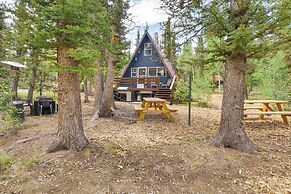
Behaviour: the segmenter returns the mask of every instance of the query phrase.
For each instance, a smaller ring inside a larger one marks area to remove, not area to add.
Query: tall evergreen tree
[[[99,25],[96,25],[96,12],[99,14],[98,17],[104,17],[103,6],[103,2],[87,0],[88,1],[69,0],[52,2],[48,1],[41,1],[35,0],[33,5],[37,12],[40,19],[40,23],[44,32],[43,42],[41,43],[42,47],[54,48],[57,52],[58,86],[58,100],[59,104],[58,121],[58,133],[56,139],[48,148],[48,152],[56,151],[62,149],[82,150],[90,144],[84,134],[81,105],[80,88],[80,74],[89,74],[94,68],[97,52],[95,47],[97,43],[100,45],[106,45],[110,36],[108,35],[106,19],[99,21]]]
[[[6,27],[4,17],[5,19],[5,13],[3,9],[4,9],[4,5],[2,4],[0,4],[0,60],[3,60],[5,56],[5,51],[3,39],[3,32]]]
[[[169,17],[168,19],[163,25],[164,30],[163,35],[163,43],[162,48],[163,46],[163,51],[166,57],[170,62],[175,63],[176,61],[177,44],[176,43],[176,35],[172,28],[171,24],[171,20]]]
[[[247,136],[244,128],[243,121],[244,90],[246,63],[248,58],[264,51],[267,47],[268,39],[276,35],[276,31],[280,30],[284,26],[288,25],[288,15],[284,8],[290,6],[290,1],[282,0],[277,1],[261,0],[257,1],[253,0],[207,1],[192,1],[170,0],[164,0],[163,7],[167,9],[175,20],[178,31],[186,35],[191,39],[195,37],[205,29],[207,36],[218,37],[219,42],[216,42],[216,48],[217,56],[223,56],[225,59],[225,64],[224,93],[222,110],[220,128],[218,134],[213,141],[213,145],[229,147],[247,152],[251,152],[255,151],[255,146]],[[272,40],[272,44],[276,42]]]
[[[140,30],[138,28],[137,35],[135,42],[135,47],[137,47],[140,41],[140,37],[141,39],[140,34]]]
[[[110,16],[110,21],[109,25],[111,30],[111,33],[113,37],[108,47],[102,48],[103,58],[106,62],[105,66],[106,70],[106,74],[102,75],[99,71],[96,77],[96,88],[101,91],[96,95],[95,106],[91,122],[99,117],[108,117],[113,115],[114,113],[113,109],[115,108],[114,102],[113,91],[114,78],[118,64],[122,59],[123,56],[126,56],[126,42],[118,40],[119,39],[124,40],[125,34],[125,28],[124,21],[127,17],[127,11],[129,7],[128,2],[123,0],[114,0],[109,4],[104,4]]]
[[[154,35],[154,39],[157,45],[159,45],[160,44],[158,32],[155,32]]]

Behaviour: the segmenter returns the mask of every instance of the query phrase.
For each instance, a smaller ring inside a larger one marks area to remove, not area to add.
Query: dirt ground
[[[258,153],[251,155],[230,149],[208,146],[207,141],[217,133],[219,126],[221,99],[221,95],[214,95],[212,108],[202,108],[192,107],[192,127],[187,127],[187,107],[182,105],[174,105],[179,111],[174,114],[174,122],[167,121],[163,116],[153,115],[146,116],[145,122],[136,121],[137,116],[134,111],[134,103],[117,103],[118,114],[112,118],[101,118],[88,127],[88,120],[93,107],[92,103],[83,104],[83,114],[85,133],[91,143],[91,147],[79,153],[64,150],[50,154],[45,153],[46,148],[53,140],[57,132],[57,115],[51,115],[27,117],[19,129],[12,132],[1,132],[0,137],[0,153],[7,153],[13,157],[13,162],[10,167],[0,170],[0,193],[75,193],[79,194],[92,193],[226,193],[291,193],[291,130],[289,126],[284,125],[280,117],[272,116],[260,121],[256,116],[245,121],[246,130],[250,138],[254,141],[258,148]]]

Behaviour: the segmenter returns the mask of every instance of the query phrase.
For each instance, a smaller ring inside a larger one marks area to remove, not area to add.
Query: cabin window
[[[157,76],[165,76],[166,74],[165,68],[164,67],[160,67],[158,68],[157,69]]]
[[[156,68],[149,68],[149,75],[147,76],[152,77],[158,76],[157,75],[157,73]]]
[[[164,67],[149,67],[149,68],[148,72],[149,70],[148,76],[151,77],[159,77],[166,76],[166,72]]]
[[[131,77],[137,77],[137,68],[131,68]]]
[[[152,54],[152,44],[150,43],[145,43],[144,46],[144,56],[151,56]]]
[[[146,77],[147,71],[146,72],[147,68],[145,67],[140,67],[142,68],[138,68],[138,77]]]

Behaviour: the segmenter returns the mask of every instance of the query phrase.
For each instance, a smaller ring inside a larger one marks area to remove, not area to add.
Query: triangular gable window
[[[152,56],[152,43],[145,43],[144,46],[144,56]]]

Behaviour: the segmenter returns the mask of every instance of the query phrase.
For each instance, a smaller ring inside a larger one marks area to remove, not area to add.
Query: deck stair
[[[171,102],[172,98],[172,90],[169,88],[159,88],[155,95],[155,97],[163,99],[168,101]]]

